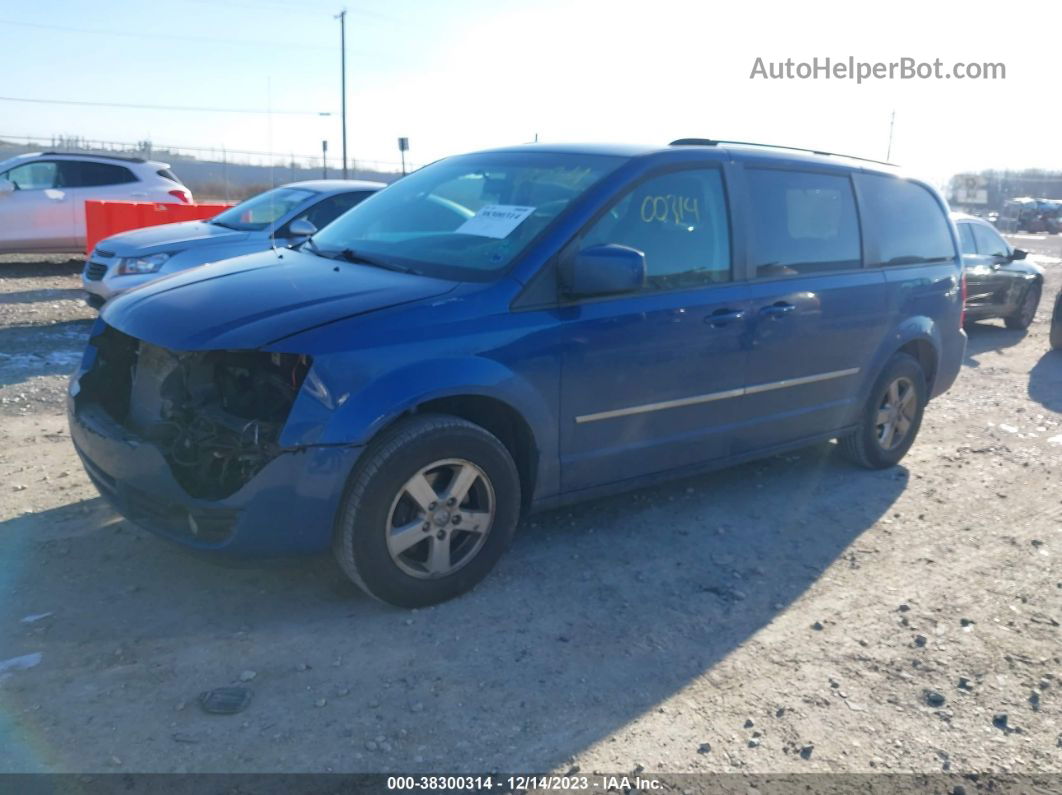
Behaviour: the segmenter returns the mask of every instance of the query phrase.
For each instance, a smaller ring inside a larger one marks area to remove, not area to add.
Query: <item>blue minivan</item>
[[[346,574],[372,596],[406,608],[435,603],[469,590],[488,573],[510,541],[522,514],[837,438],[842,453],[865,468],[896,465],[916,438],[925,405],[953,384],[964,353],[962,273],[955,229],[938,192],[884,164],[798,150],[683,138],[666,147],[531,145],[451,157],[427,166],[375,194],[296,247],[253,254],[169,276],[118,298],[104,308],[68,393],[71,436],[87,472],[103,496],[132,521],[193,549],[243,556],[332,551]]]

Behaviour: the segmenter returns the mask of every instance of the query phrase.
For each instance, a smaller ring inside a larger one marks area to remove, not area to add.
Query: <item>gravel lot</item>
[[[234,570],[194,558],[116,517],[95,494],[69,446],[62,409],[66,375],[75,364],[93,313],[80,303],[76,260],[0,256],[0,672],[0,764],[0,771],[563,771],[576,764],[584,771],[857,772],[1062,772],[1062,490],[1062,354],[1047,352],[1049,301],[1062,284],[1062,243],[1055,237],[1016,240],[1048,269],[1046,297],[1030,333],[1006,331],[998,320],[972,330],[966,365],[955,388],[930,406],[920,438],[899,469],[864,472],[837,460],[831,445],[529,519],[494,575],[472,594],[439,607],[409,613],[374,603],[346,584],[328,558]],[[207,716],[195,701],[201,690],[241,682],[254,690],[254,701],[238,716]]]

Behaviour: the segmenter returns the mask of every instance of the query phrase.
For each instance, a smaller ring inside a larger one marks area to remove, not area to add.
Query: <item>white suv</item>
[[[59,253],[84,251],[86,239],[85,218],[85,199],[170,203],[191,203],[192,195],[164,163],[124,157],[46,152],[20,155],[0,162],[0,253],[23,252]]]

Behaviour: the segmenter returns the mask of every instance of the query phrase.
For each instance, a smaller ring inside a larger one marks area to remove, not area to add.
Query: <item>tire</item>
[[[516,467],[505,445],[482,427],[450,415],[424,414],[402,419],[372,442],[350,477],[333,536],[333,552],[344,573],[371,597],[399,607],[414,608],[443,602],[470,590],[486,576],[511,542],[520,513],[521,489]],[[446,502],[450,487],[455,486],[461,498]]]
[[[1062,350],[1062,291],[1056,299],[1051,322],[1050,333],[1050,345],[1055,350]]]
[[[852,462],[869,469],[883,469],[896,465],[909,450],[918,433],[927,400],[927,389],[924,372],[916,359],[904,353],[897,353],[889,361],[873,385],[861,414],[858,429],[839,439],[841,453]],[[887,428],[879,420],[883,411],[888,411],[893,420],[893,430],[889,439],[883,440],[883,435],[887,435]],[[898,394],[901,406],[900,415],[886,406],[887,402],[895,403]],[[902,437],[897,439],[899,419],[906,421]],[[898,392],[889,392],[895,383]]]
[[[1004,318],[1006,328],[1014,330],[1026,330],[1034,320],[1037,308],[1041,299],[1042,287],[1038,282],[1029,286],[1016,311],[1010,316]]]

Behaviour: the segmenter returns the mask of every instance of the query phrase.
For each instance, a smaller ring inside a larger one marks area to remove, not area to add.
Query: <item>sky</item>
[[[953,173],[990,168],[1062,168],[1062,84],[1059,79],[1062,3],[1028,0],[1018,6],[997,2],[858,2],[753,0],[735,3],[605,0],[365,0],[347,5],[348,152],[358,162],[398,163],[397,137],[409,137],[411,163],[423,164],[447,155],[534,140],[660,143],[691,136],[785,144],[885,159],[941,184]],[[0,99],[0,137],[69,135],[101,140],[316,156],[326,138],[334,166],[341,152],[340,119],[339,0],[169,0],[159,3],[125,0],[43,0],[0,6],[6,68],[0,80],[0,97],[220,109],[227,112],[30,103]],[[855,61],[942,60],[945,72],[956,62],[1003,63],[1006,79],[767,80],[751,77],[756,61]]]

